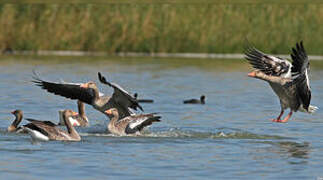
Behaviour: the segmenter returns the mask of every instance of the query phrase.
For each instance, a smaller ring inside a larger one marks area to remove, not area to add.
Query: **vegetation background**
[[[167,52],[171,53],[180,52],[207,53],[241,53],[247,39],[259,48],[271,53],[289,53],[291,47],[298,41],[303,40],[309,54],[323,55],[323,4],[309,3],[216,3],[135,3],[87,4],[83,3],[69,4],[0,4],[0,51],[5,49],[22,50],[71,50],[115,52]]]

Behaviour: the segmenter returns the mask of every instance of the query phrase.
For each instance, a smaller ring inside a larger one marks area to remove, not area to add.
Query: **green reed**
[[[289,53],[291,48],[297,41],[304,40],[305,46],[310,54],[323,54],[323,20],[323,5],[318,4],[288,3],[281,4],[269,3],[264,4],[254,3],[216,3],[191,3],[165,4],[159,3],[151,4],[147,3],[105,4],[80,4],[25,4],[21,5],[15,4],[0,5],[0,50],[7,48],[18,50],[75,50],[117,52],[166,52],[239,53],[243,51],[243,47],[247,44],[247,40],[259,48],[271,53]]]

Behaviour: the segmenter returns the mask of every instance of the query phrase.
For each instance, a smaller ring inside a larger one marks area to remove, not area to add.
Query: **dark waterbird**
[[[149,99],[138,99],[138,95],[136,92],[134,95],[134,99],[135,97],[139,103],[153,103],[154,101],[155,100]]]
[[[205,97],[206,99],[205,95],[203,95],[199,98],[201,99],[194,99],[184,100],[183,103],[186,104],[205,104]]]
[[[291,64],[288,60],[278,57],[268,55],[260,51],[253,47],[248,48],[245,53],[246,57],[245,57],[249,62],[256,70],[253,71],[247,74],[250,77],[256,78],[267,81],[276,94],[280,98],[281,111],[278,117],[272,120],[274,122],[287,122],[292,115],[293,112],[297,112],[298,110],[309,113],[312,113],[318,108],[310,105],[311,97],[311,92],[308,74],[309,68],[309,60],[305,50],[302,42],[296,43],[296,47],[292,49],[291,59],[293,60]],[[290,108],[289,114],[282,120],[281,119],[285,109]]]
[[[143,110],[135,98],[117,84],[108,82],[105,77],[102,76],[101,73],[98,73],[98,76],[101,83],[108,85],[114,89],[112,96],[106,96],[99,92],[97,85],[92,81],[85,83],[70,83],[60,82],[62,83],[45,81],[39,78],[34,71],[34,78],[33,82],[38,86],[47,91],[56,95],[59,95],[71,99],[77,99],[92,106],[97,110],[105,114],[105,111],[112,108],[116,108],[118,110],[120,117],[118,118],[123,118],[133,114],[132,109],[137,110],[137,108]]]

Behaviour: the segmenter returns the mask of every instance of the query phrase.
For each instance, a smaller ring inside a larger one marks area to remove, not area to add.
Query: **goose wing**
[[[291,63],[288,61],[281,58],[269,55],[268,55],[253,47],[250,47],[246,49],[245,53],[245,57],[254,68],[259,70],[266,74],[266,75],[275,76],[280,76],[286,73],[288,73],[291,67]]]
[[[44,135],[48,137],[49,136],[48,132],[44,130],[44,129],[40,127],[35,124],[31,123],[29,123],[27,124],[22,126],[23,128],[26,127],[32,130],[37,131]]]
[[[49,121],[43,121],[31,119],[25,119],[31,122],[26,125],[25,126],[33,130],[35,130],[43,134],[51,139],[56,139],[54,138],[59,137],[63,135],[61,134],[65,132],[64,131],[58,128],[57,128],[55,124]]]
[[[293,60],[292,65],[293,84],[294,82],[296,84],[297,92],[302,102],[303,106],[303,108],[307,110],[310,104],[311,96],[311,92],[308,74],[309,68],[309,60],[302,41],[300,43],[296,43],[296,47],[292,49],[291,59]]]
[[[99,71],[98,76],[98,77],[101,83],[108,85],[114,89],[114,92],[111,99],[113,99],[114,100],[116,104],[120,105],[120,107],[122,107],[128,111],[128,107],[129,107],[135,110],[138,108],[143,111],[143,109],[139,104],[135,97],[134,97],[128,92],[122,88],[122,87],[115,83],[108,82],[104,76],[103,77]]]
[[[123,119],[119,120],[116,124],[118,126],[120,126],[125,127],[125,131],[127,134],[131,134],[141,130],[145,127],[150,125],[154,122],[160,122],[160,120],[161,116],[155,116],[154,112],[150,114],[141,114],[137,115],[129,116]]]
[[[29,118],[26,118],[24,119],[32,123],[44,123],[46,125],[56,127],[54,126],[58,126],[56,124],[50,121],[42,121]]]
[[[73,99],[73,100],[77,99],[88,104],[92,104],[92,102],[95,96],[94,90],[80,87],[81,83],[63,83],[65,82],[60,83],[45,81],[41,79],[34,73],[35,75],[33,78],[32,82],[39,86],[48,92],[65,97],[66,98]]]

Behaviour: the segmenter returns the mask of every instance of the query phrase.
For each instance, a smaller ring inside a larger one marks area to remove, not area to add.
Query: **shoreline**
[[[42,50],[38,51],[14,51],[4,52],[0,54],[3,55],[15,55],[24,56],[24,55],[28,56],[32,55],[41,56],[74,56],[78,57],[83,56],[87,56],[104,57],[108,56],[127,57],[141,57],[164,58],[181,58],[194,59],[192,58],[199,59],[244,59],[245,54],[237,53],[155,53],[133,52],[120,52],[116,53],[85,51],[67,51],[59,50],[55,51],[45,50]],[[309,59],[311,60],[315,60],[319,61],[323,60],[323,56],[317,55],[308,55]],[[291,59],[289,54],[273,54],[274,56],[278,56],[282,58],[284,58]]]

